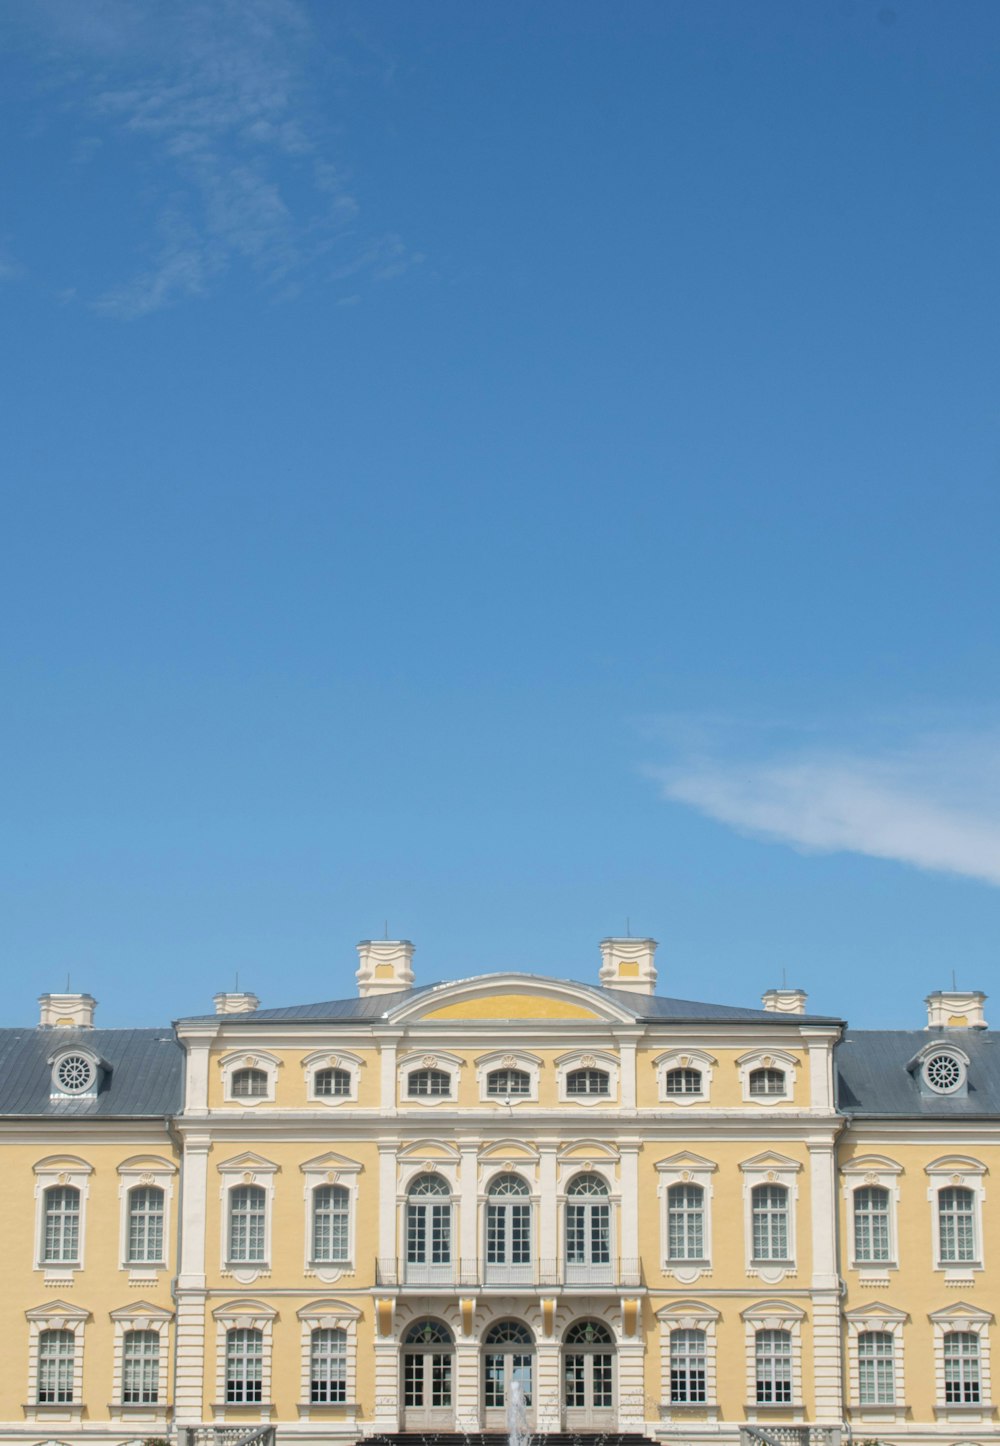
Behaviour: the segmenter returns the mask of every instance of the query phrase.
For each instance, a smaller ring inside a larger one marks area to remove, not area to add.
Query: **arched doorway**
[[[486,1244],[485,1259],[487,1284],[531,1284],[533,1279],[532,1250],[532,1209],[529,1187],[524,1179],[514,1174],[503,1174],[493,1179],[488,1190],[486,1217]]]
[[[414,1323],[404,1335],[402,1355],[402,1380],[403,1426],[404,1430],[451,1429],[454,1424],[454,1341],[451,1331],[442,1322],[427,1318]]]
[[[605,1430],[616,1425],[615,1394],[615,1350],[613,1337],[608,1327],[600,1321],[585,1320],[574,1323],[566,1332],[563,1344],[563,1370],[565,1425],[567,1429]]]
[[[483,1389],[484,1425],[487,1430],[507,1430],[506,1413],[511,1384],[516,1381],[520,1384],[528,1425],[534,1423],[534,1341],[530,1330],[522,1321],[504,1320],[491,1326],[483,1340]]]

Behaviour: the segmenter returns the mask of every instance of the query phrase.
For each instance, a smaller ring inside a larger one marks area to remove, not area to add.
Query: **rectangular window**
[[[320,1186],[313,1191],[313,1263],[339,1263],[349,1261],[349,1195],[346,1188],[339,1186]]]
[[[320,1404],[337,1404],[346,1402],[347,1361],[347,1343],[346,1332],[341,1329],[324,1328],[313,1330],[310,1345],[310,1401]]]
[[[858,1338],[859,1404],[864,1405],[893,1405],[895,1400],[894,1341],[891,1333],[874,1331],[861,1333]]]
[[[43,1262],[60,1263],[78,1263],[80,1255],[80,1190],[71,1186],[53,1186],[44,1191]]]
[[[752,1221],[753,1259],[760,1260],[789,1260],[788,1207],[788,1190],[782,1185],[768,1184],[754,1187],[752,1193]]]
[[[252,1185],[243,1185],[231,1189],[229,1196],[230,1215],[229,1222],[229,1261],[236,1263],[256,1263],[265,1261],[265,1220],[266,1198],[264,1188]]]
[[[130,1264],[153,1263],[164,1263],[164,1191],[156,1186],[132,1188],[128,1196],[128,1251],[127,1260]]]
[[[73,1331],[62,1329],[41,1331],[38,1342],[38,1365],[37,1404],[69,1404],[74,1402],[75,1337]]]
[[[673,1260],[704,1260],[704,1190],[698,1185],[678,1184],[670,1187],[668,1193],[668,1259]]]
[[[944,1379],[946,1404],[976,1405],[981,1403],[979,1338],[972,1332],[951,1332],[944,1336]]]
[[[860,1264],[890,1261],[889,1191],[883,1187],[873,1186],[856,1189],[853,1194],[855,1259]]]
[[[126,1404],[157,1404],[159,1399],[160,1342],[158,1332],[148,1330],[134,1330],[124,1333],[123,1346],[122,1401]]]
[[[940,1239],[940,1258],[942,1263],[963,1263],[976,1261],[975,1201],[972,1190],[962,1187],[947,1187],[938,1192],[939,1233]]]
[[[262,1402],[263,1350],[263,1336],[261,1330],[237,1328],[229,1331],[226,1338],[226,1402],[232,1404],[256,1404]]]
[[[673,1330],[670,1339],[670,1401],[679,1404],[698,1404],[706,1402],[706,1338],[703,1330]]]
[[[761,1330],[756,1333],[755,1346],[756,1386],[756,1400],[758,1404],[787,1404],[792,1401],[791,1350],[791,1337],[789,1332],[781,1330]]]

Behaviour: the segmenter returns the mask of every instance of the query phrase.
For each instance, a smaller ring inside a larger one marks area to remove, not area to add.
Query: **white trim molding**
[[[759,1278],[764,1284],[775,1285],[797,1274],[797,1221],[799,1192],[798,1177],[803,1168],[802,1163],[769,1150],[739,1163],[743,1179],[744,1224],[746,1272],[748,1278]],[[754,1255],[753,1222],[753,1193],[755,1186],[777,1184],[787,1190],[787,1258],[783,1261],[757,1260]]]
[[[131,1424],[142,1422],[165,1426],[171,1413],[169,1397],[170,1362],[170,1326],[174,1312],[141,1300],[110,1312],[109,1316],[114,1325],[113,1398],[108,1411],[113,1419]],[[151,1331],[159,1337],[157,1397],[156,1403],[125,1403],[124,1398],[124,1341],[126,1333],[133,1331]]]
[[[846,1214],[849,1268],[858,1272],[860,1283],[869,1286],[883,1286],[889,1284],[890,1272],[898,1270],[899,1260],[898,1210],[900,1198],[899,1177],[905,1172],[900,1164],[886,1156],[870,1154],[853,1157],[840,1166],[841,1188]],[[888,1191],[888,1203],[889,1258],[885,1261],[858,1261],[855,1233],[855,1193],[858,1189],[876,1187]]]
[[[221,1073],[225,1105],[235,1106],[241,1109],[253,1109],[268,1103],[275,1103],[278,1073],[283,1063],[280,1058],[266,1051],[252,1048],[228,1052],[216,1061]],[[267,1093],[262,1096],[233,1096],[233,1075],[244,1069],[260,1070],[267,1078]]]
[[[767,1108],[789,1102],[794,1099],[797,1074],[800,1067],[800,1061],[788,1051],[776,1048],[757,1048],[742,1054],[735,1061],[739,1071],[743,1103]],[[759,1095],[750,1093],[750,1075],[758,1069],[778,1070],[785,1074],[785,1089],[781,1094]]]
[[[130,1157],[118,1164],[120,1209],[119,1214],[119,1268],[128,1271],[129,1284],[142,1284],[156,1281],[169,1264],[171,1240],[171,1211],[177,1166],[172,1162],[160,1156],[143,1154]],[[131,1261],[129,1257],[130,1237],[130,1198],[132,1189],[154,1186],[163,1192],[163,1243],[162,1258],[155,1261]]]
[[[904,1310],[876,1301],[843,1313],[847,1329],[848,1375],[848,1406],[853,1419],[901,1422],[907,1417],[905,1382],[903,1327],[910,1318]],[[892,1337],[893,1402],[861,1404],[859,1337],[872,1332],[884,1333]]]
[[[356,1229],[358,1205],[358,1178],[364,1169],[360,1163],[332,1151],[302,1163],[299,1168],[303,1176],[304,1222],[304,1274],[327,1283],[334,1283],[344,1277],[354,1276],[356,1266]],[[346,1259],[342,1262],[318,1262],[313,1259],[313,1227],[314,1197],[316,1189],[327,1185],[338,1186],[347,1191],[349,1200],[348,1217],[348,1247]]]
[[[745,1408],[747,1420],[755,1421],[762,1415],[766,1419],[774,1415],[791,1415],[796,1422],[804,1419],[801,1332],[806,1313],[796,1304],[780,1300],[761,1300],[740,1312],[745,1329],[747,1395]],[[757,1403],[756,1342],[757,1332],[763,1330],[788,1332],[791,1339],[791,1403]]]
[[[35,1200],[34,1269],[43,1271],[43,1284],[65,1288],[72,1286],[77,1272],[83,1269],[85,1263],[87,1206],[90,1180],[94,1167],[86,1161],[76,1156],[65,1154],[48,1155],[33,1165],[35,1180],[34,1192]],[[77,1258],[73,1261],[46,1261],[44,1257],[45,1235],[45,1199],[47,1190],[65,1185],[79,1191],[78,1245]]]
[[[565,1053],[555,1058],[558,1099],[560,1103],[591,1108],[596,1106],[617,1107],[619,1100],[621,1069],[618,1054],[597,1048],[580,1048]],[[570,1074],[583,1069],[594,1069],[603,1071],[608,1075],[609,1091],[607,1095],[568,1094],[567,1079]]]
[[[721,1313],[712,1305],[695,1300],[681,1300],[664,1307],[655,1313],[660,1326],[660,1356],[661,1366],[660,1389],[660,1416],[663,1421],[698,1419],[702,1414],[706,1420],[717,1420],[719,1411],[717,1389],[717,1325]],[[671,1402],[672,1337],[678,1330],[701,1330],[705,1337],[705,1402]]]
[[[211,1312],[216,1324],[216,1397],[211,1407],[214,1418],[221,1421],[227,1413],[235,1413],[238,1418],[248,1411],[258,1413],[260,1421],[265,1423],[271,1420],[273,1408],[271,1396],[273,1327],[279,1315],[271,1305],[254,1299],[238,1299],[222,1303]],[[227,1333],[232,1329],[255,1329],[261,1331],[262,1338],[261,1381],[261,1403],[226,1403]]]
[[[478,1056],[474,1060],[479,1097],[481,1101],[497,1107],[515,1107],[522,1104],[538,1104],[539,1086],[542,1061],[539,1056],[522,1049],[515,1048],[495,1051]],[[519,1070],[529,1077],[528,1093],[512,1095],[492,1095],[487,1092],[488,1076],[498,1070]]]
[[[988,1311],[961,1300],[927,1315],[934,1331],[935,1415],[939,1420],[969,1422],[992,1419],[993,1411],[990,1360],[990,1328],[995,1316]],[[979,1353],[979,1402],[967,1404],[945,1402],[945,1337],[952,1332],[970,1333],[977,1338]]]
[[[660,1212],[661,1266],[663,1273],[676,1279],[683,1285],[693,1284],[703,1275],[710,1278],[712,1272],[713,1233],[712,1228],[712,1177],[718,1168],[716,1163],[687,1150],[683,1150],[654,1164],[659,1177],[657,1190],[660,1200]],[[671,1259],[669,1252],[669,1192],[672,1185],[689,1183],[701,1189],[703,1205],[703,1256],[696,1260]]]
[[[314,1051],[302,1058],[301,1064],[305,1072],[306,1095],[310,1104],[334,1109],[348,1105],[356,1105],[359,1097],[361,1071],[366,1063],[361,1056],[348,1051],[323,1049]],[[316,1074],[325,1069],[343,1070],[350,1078],[349,1092],[345,1095],[321,1095],[316,1093]]]
[[[952,1154],[939,1157],[923,1167],[929,1179],[927,1198],[931,1206],[932,1222],[932,1269],[942,1273],[946,1284],[958,1286],[972,1286],[976,1275],[984,1270],[984,1249],[983,1206],[986,1199],[985,1177],[988,1172],[986,1165],[972,1157]],[[939,1193],[946,1188],[960,1188],[969,1190],[973,1196],[974,1259],[970,1261],[942,1261]]]
[[[220,1178],[220,1274],[225,1277],[231,1277],[241,1284],[251,1284],[259,1278],[269,1276],[271,1272],[275,1177],[281,1166],[252,1152],[245,1152],[239,1155],[218,1163],[217,1168]],[[234,1262],[229,1260],[230,1228],[230,1192],[241,1185],[254,1185],[262,1188],[265,1193],[265,1230],[264,1259],[259,1262]]]
[[[79,1422],[84,1408],[83,1391],[83,1362],[85,1326],[91,1319],[91,1313],[83,1308],[57,1300],[24,1311],[29,1324],[28,1361],[28,1389],[23,1410],[26,1421],[35,1421],[40,1419]],[[47,1330],[68,1330],[74,1335],[72,1401],[60,1403],[43,1403],[38,1401],[39,1387],[39,1337]]]
[[[307,1421],[314,1415],[323,1421],[338,1416],[353,1421],[359,1412],[357,1397],[357,1323],[361,1316],[361,1311],[348,1302],[332,1298],[321,1298],[304,1305],[297,1310],[296,1315],[300,1323],[301,1360],[300,1379],[300,1394],[297,1408],[300,1419]],[[345,1401],[336,1403],[316,1403],[311,1401],[311,1362],[312,1332],[317,1329],[343,1330],[346,1337],[346,1362]]]
[[[713,1068],[718,1062],[716,1058],[705,1050],[693,1048],[672,1048],[656,1056],[653,1061],[657,1073],[658,1095],[660,1102],[681,1107],[706,1104],[710,1098]],[[696,1069],[701,1077],[701,1089],[698,1093],[684,1094],[667,1093],[666,1080],[667,1074],[676,1069]]]

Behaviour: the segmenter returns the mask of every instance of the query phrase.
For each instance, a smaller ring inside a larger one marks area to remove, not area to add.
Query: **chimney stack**
[[[655,991],[657,976],[654,958],[658,943],[653,938],[604,938],[600,944],[602,962],[599,975],[601,984],[605,987],[651,996]]]
[[[786,1014],[802,1014],[806,1012],[807,995],[805,991],[795,988],[782,987],[768,990],[762,996],[762,1004],[765,1011]]]
[[[96,1001],[93,996],[85,993],[70,993],[49,993],[39,996],[40,1014],[40,1026],[45,1027],[57,1027],[83,1029],[92,1029],[94,1025],[94,1015],[96,1007]]]
[[[243,1014],[255,1011],[259,1006],[260,1000],[253,992],[222,992],[215,995],[213,999],[216,1015],[228,1015]]]
[[[361,940],[357,946],[360,964],[356,974],[359,996],[364,997],[402,991],[412,988],[414,981],[412,962],[415,946],[409,940]]]
[[[926,997],[928,1013],[927,1029],[939,1028],[952,1029],[966,1028],[983,1029],[988,1027],[984,1017],[984,1004],[987,996],[981,991],[967,990],[935,991]]]

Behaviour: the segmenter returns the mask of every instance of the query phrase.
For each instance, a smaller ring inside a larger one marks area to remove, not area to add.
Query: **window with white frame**
[[[108,1065],[90,1050],[73,1045],[59,1050],[48,1059],[52,1069],[50,1099],[55,1101],[95,1098],[100,1088],[102,1075],[106,1073]]]
[[[943,1338],[944,1376],[944,1404],[977,1405],[981,1403],[981,1382],[979,1337],[976,1333],[965,1331],[948,1331]]]
[[[899,1198],[899,1179],[903,1169],[897,1162],[884,1156],[862,1155],[846,1159],[841,1168],[841,1186],[846,1211],[849,1266],[858,1270],[864,1282],[888,1284],[890,1271],[896,1268],[898,1235],[896,1217]]]
[[[307,1097],[312,1101],[334,1108],[358,1100],[361,1070],[364,1062],[360,1056],[342,1051],[333,1054],[328,1050],[320,1050],[306,1056],[302,1062],[305,1073]]]
[[[122,1403],[126,1405],[157,1405],[160,1399],[160,1336],[158,1331],[147,1329],[133,1329],[124,1333],[122,1352]]]
[[[658,1189],[663,1202],[661,1221],[662,1255],[664,1270],[688,1285],[711,1268],[711,1217],[712,1177],[717,1168],[715,1163],[685,1150],[655,1164],[659,1179]]]
[[[845,1312],[849,1380],[849,1405],[863,1414],[870,1412],[884,1416],[894,1407],[898,1413],[906,1410],[903,1364],[903,1330],[907,1317],[905,1311],[875,1302]]]
[[[75,1369],[76,1337],[74,1331],[63,1328],[50,1328],[39,1332],[36,1401],[41,1405],[69,1404],[76,1400],[75,1387]]]
[[[863,1185],[853,1190],[853,1226],[854,1260],[859,1264],[888,1262],[891,1258],[890,1191],[881,1185]]]
[[[111,1408],[113,1414],[129,1415],[153,1410],[160,1414],[166,1412],[168,1401],[169,1330],[172,1312],[145,1302],[136,1303],[110,1312],[115,1330],[114,1353],[114,1404]]]
[[[164,1222],[165,1218],[165,1192],[161,1187],[154,1185],[136,1185],[127,1192],[127,1264],[134,1265],[163,1264],[165,1260]]]
[[[304,1306],[297,1312],[302,1334],[301,1379],[299,1410],[302,1419],[308,1419],[314,1410],[321,1418],[325,1407],[354,1407],[356,1395],[356,1326],[360,1312],[348,1303],[333,1299],[320,1299]]]
[[[257,1404],[262,1402],[264,1341],[263,1331],[253,1327],[234,1327],[226,1332],[225,1383],[225,1402],[234,1405]]]
[[[939,1235],[939,1256],[942,1264],[974,1262],[978,1259],[976,1228],[975,1196],[972,1190],[963,1186],[946,1186],[938,1191],[937,1200]]]
[[[784,1097],[787,1091],[786,1084],[786,1076],[784,1071],[776,1068],[766,1068],[762,1067],[751,1071],[748,1078],[748,1089],[751,1097]]]
[[[450,1187],[443,1177],[433,1172],[417,1176],[408,1189],[405,1216],[405,1248],[407,1281],[413,1283],[449,1280],[452,1257],[452,1208]]]
[[[80,1260],[81,1210],[81,1191],[72,1185],[54,1185],[45,1189],[43,1195],[43,1242],[42,1259],[47,1264],[78,1264]]]
[[[603,1177],[595,1171],[586,1171],[573,1177],[567,1184],[565,1214],[565,1250],[567,1283],[582,1282],[610,1277],[612,1266],[612,1224],[609,1186]]]
[[[332,1283],[353,1268],[355,1223],[357,1215],[357,1184],[361,1166],[359,1162],[333,1152],[302,1162],[304,1208],[304,1273]]]
[[[261,1406],[265,1420],[270,1407],[274,1310],[259,1300],[239,1300],[221,1304],[213,1310],[217,1333],[217,1364],[215,1410],[219,1412],[230,1406]]]
[[[324,1184],[315,1187],[312,1193],[312,1261],[316,1264],[347,1263],[350,1259],[350,1192],[345,1186],[330,1184]]]
[[[799,1306],[791,1302],[770,1299],[749,1307],[741,1313],[746,1333],[748,1388],[748,1409],[802,1407],[802,1352],[801,1331],[805,1313]]]
[[[772,1405],[783,1405],[792,1403],[792,1341],[790,1332],[783,1329],[761,1329],[756,1332],[755,1343],[755,1400],[757,1404]]]
[[[990,1361],[990,1329],[994,1315],[985,1308],[959,1301],[930,1315],[934,1336],[937,1414],[946,1417],[950,1414],[991,1413],[993,1409]]]
[[[505,1067],[490,1071],[486,1078],[486,1094],[493,1098],[507,1098],[515,1096],[528,1096],[531,1092],[531,1077],[527,1071],[516,1068]]]
[[[432,1107],[444,1105],[457,1100],[460,1075],[464,1062],[458,1055],[442,1050],[431,1053],[412,1052],[404,1055],[397,1063],[400,1100],[405,1105]]]
[[[702,1404],[706,1402],[706,1370],[707,1348],[705,1331],[700,1329],[678,1329],[670,1332],[670,1401],[675,1404]]]
[[[789,1190],[782,1184],[766,1183],[753,1186],[751,1193],[752,1230],[753,1250],[752,1259],[756,1262],[787,1261],[790,1257],[789,1250]]]
[[[347,1360],[347,1334],[343,1329],[318,1327],[311,1332],[310,1349],[310,1402],[314,1404],[338,1404],[346,1402]]]
[[[860,1333],[857,1339],[858,1365],[858,1402],[860,1406],[882,1406],[895,1404],[895,1347],[893,1334],[887,1331],[868,1330]]]
[[[667,1192],[667,1259],[673,1261],[702,1261],[705,1257],[705,1192],[701,1185],[689,1182],[671,1184]]]
[[[799,1062],[796,1056],[785,1050],[752,1050],[739,1057],[736,1062],[740,1075],[743,1100],[756,1106],[792,1101]]]
[[[475,1063],[479,1095],[482,1100],[508,1106],[531,1102],[537,1103],[541,1065],[540,1057],[523,1050],[511,1051],[494,1051],[476,1058]]]
[[[86,1234],[86,1209],[92,1165],[76,1157],[57,1155],[43,1158],[34,1165],[36,1213],[35,1230],[35,1266],[44,1272],[45,1282],[55,1284],[71,1282],[77,1270],[84,1266]]]
[[[220,1058],[218,1062],[222,1076],[224,1100],[249,1109],[275,1100],[278,1074],[282,1061],[275,1055],[262,1051],[234,1051]]]
[[[571,1097],[584,1096],[607,1097],[611,1094],[609,1071],[593,1067],[583,1067],[568,1072],[566,1078],[566,1094]]]
[[[682,1050],[672,1049],[661,1054],[653,1061],[657,1071],[660,1099],[667,1103],[682,1105],[708,1101],[713,1071],[717,1059],[705,1051],[697,1049]]]
[[[945,1156],[924,1167],[930,1180],[928,1195],[932,1212],[935,1268],[945,1271],[945,1280],[971,1281],[973,1274],[983,1268],[983,1239],[982,1216],[985,1193],[984,1185],[985,1167],[979,1160],[962,1156]]]
[[[699,1407],[711,1418],[717,1415],[716,1380],[716,1330],[719,1313],[715,1308],[698,1301],[679,1301],[656,1312],[661,1330],[661,1390],[664,1418],[683,1417],[687,1407]]]
[[[352,1079],[351,1074],[348,1070],[337,1067],[329,1067],[316,1071],[314,1078],[314,1089],[316,1096],[321,1098],[344,1097],[350,1097],[352,1090]]]
[[[88,1310],[55,1301],[52,1305],[30,1308],[25,1314],[29,1324],[29,1367],[30,1393],[25,1412],[28,1419],[62,1411],[78,1418],[83,1408],[83,1353],[85,1324],[90,1318]]]
[[[274,1181],[279,1166],[251,1152],[245,1153],[219,1163],[221,1208],[220,1213],[221,1236],[220,1245],[223,1273],[232,1275],[244,1285],[270,1272]]]
[[[745,1234],[748,1274],[758,1277],[774,1285],[796,1269],[796,1203],[801,1162],[767,1151],[740,1164],[744,1182]]]
[[[617,1056],[608,1051],[584,1051],[576,1050],[555,1059],[558,1096],[561,1102],[586,1106],[605,1104],[618,1099],[620,1083],[620,1066]]]
[[[228,1201],[229,1217],[227,1258],[230,1263],[240,1264],[265,1262],[266,1258],[266,1191],[260,1186],[252,1184],[243,1184],[230,1188]]]
[[[433,1097],[444,1098],[450,1097],[452,1090],[451,1074],[436,1068],[422,1067],[409,1072],[407,1079],[407,1096],[412,1099]]]
[[[231,1091],[233,1099],[265,1099],[268,1094],[268,1076],[265,1071],[257,1068],[241,1068],[234,1071],[231,1078]]]

